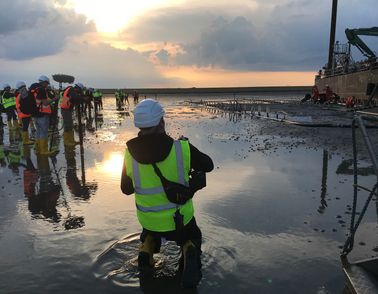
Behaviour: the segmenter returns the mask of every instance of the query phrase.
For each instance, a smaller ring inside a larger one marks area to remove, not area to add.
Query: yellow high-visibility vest
[[[135,192],[135,199],[138,219],[143,228],[151,231],[160,232],[174,231],[176,228],[173,216],[178,208],[184,219],[184,225],[188,224],[193,217],[194,211],[192,199],[188,200],[184,205],[179,205],[169,201],[165,193],[160,178],[155,174],[152,164],[140,164],[132,157],[128,149],[125,150],[125,162],[126,174],[132,179]],[[189,142],[185,140],[176,140],[173,144],[169,154],[166,159],[156,164],[165,178],[170,181],[189,186],[190,159],[190,149]]]

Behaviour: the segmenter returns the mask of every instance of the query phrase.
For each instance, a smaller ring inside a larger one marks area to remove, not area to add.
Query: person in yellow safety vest
[[[6,111],[3,105],[2,98],[3,92],[4,92],[1,88],[0,93],[0,127],[2,128],[3,126],[7,126],[6,125],[3,121],[2,117],[2,113],[6,113]]]
[[[100,111],[100,99],[101,93],[97,89],[93,89],[92,96],[93,96],[95,112],[96,114],[99,109]]]
[[[61,113],[63,118],[64,134],[64,144],[67,146],[74,146],[80,142],[75,142],[74,138],[73,121],[73,111],[74,105],[79,105],[83,98],[83,93],[84,87],[82,83],[78,83],[73,86],[69,86],[64,90],[60,105],[61,109]]]
[[[44,75],[41,75],[38,80],[38,83],[34,83],[29,87],[29,91],[32,93],[36,100],[36,104],[39,110],[38,114],[35,116],[36,130],[36,152],[42,155],[51,156],[55,155],[55,152],[50,152],[48,149],[48,137],[49,121],[49,117],[52,112],[50,104],[59,99],[56,97],[52,99],[48,98],[47,88],[50,83],[50,81],[48,77]]]
[[[9,129],[15,129],[19,128],[19,126],[16,111],[16,99],[15,95],[11,91],[11,86],[8,84],[4,84],[3,86],[2,103],[4,108],[5,108],[7,116],[8,124]]]
[[[96,112],[101,109],[103,109],[102,100],[102,92],[98,89],[94,89],[93,94],[94,99],[95,109]]]
[[[22,113],[20,109],[20,100],[23,99],[27,99],[28,95],[28,90],[24,81],[18,81],[16,84],[17,93],[16,98],[16,108],[18,115],[19,118],[22,122],[22,140],[24,145],[31,145],[35,143],[34,141],[30,140],[29,135],[29,131],[28,131],[31,118],[31,115]]]
[[[121,181],[121,189],[123,193],[128,195],[135,193],[136,210],[138,219],[143,228],[140,238],[142,242],[139,250],[138,263],[139,268],[143,270],[149,267],[153,267],[153,253],[159,252],[162,239],[175,241],[182,249],[181,261],[183,261],[182,286],[186,288],[196,287],[202,278],[200,257],[201,253],[202,234],[195,220],[192,199],[190,198],[180,204],[173,203],[168,199],[167,180],[172,182],[179,183],[186,189],[192,189],[193,195],[198,189],[191,184],[189,176],[193,171],[202,173],[209,172],[213,169],[213,163],[210,157],[201,152],[186,139],[175,140],[165,133],[164,110],[158,102],[152,99],[145,99],[137,105],[134,111],[134,125],[141,129],[137,137],[128,141],[126,149]]]

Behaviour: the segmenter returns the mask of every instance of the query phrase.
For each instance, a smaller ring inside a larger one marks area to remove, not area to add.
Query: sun
[[[90,20],[95,22],[98,32],[105,33],[115,33],[123,29],[131,20],[148,11],[168,4],[172,4],[178,1],[172,0],[132,0],[134,1],[126,0],[70,0],[69,3],[71,7],[73,7],[76,12],[85,15]]]

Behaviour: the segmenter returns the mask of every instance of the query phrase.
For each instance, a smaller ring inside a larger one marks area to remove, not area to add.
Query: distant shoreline
[[[251,94],[256,93],[260,94],[265,93],[282,93],[299,94],[303,94],[311,92],[311,86],[274,86],[270,87],[219,87],[197,88],[196,87],[190,88],[127,88],[125,89],[128,93],[132,93],[135,89],[141,95],[147,94],[151,95],[170,94],[229,94],[233,95],[244,94]],[[114,89],[99,89],[105,94],[112,94],[116,91],[115,87]]]

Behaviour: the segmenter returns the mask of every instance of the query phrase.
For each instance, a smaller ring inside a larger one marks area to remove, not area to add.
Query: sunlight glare
[[[106,156],[104,161],[100,163],[102,164],[97,165],[97,168],[101,170],[101,172],[111,177],[120,177],[122,172],[123,163],[124,157],[122,153],[118,152],[113,152],[109,154],[111,155]]]
[[[132,1],[128,0],[71,0],[71,4],[77,13],[83,14],[89,19],[94,21],[99,32],[108,33],[113,33],[118,31],[125,27],[132,19],[145,12],[148,10],[154,9],[168,3],[176,2],[178,1],[166,0],[136,0]]]

